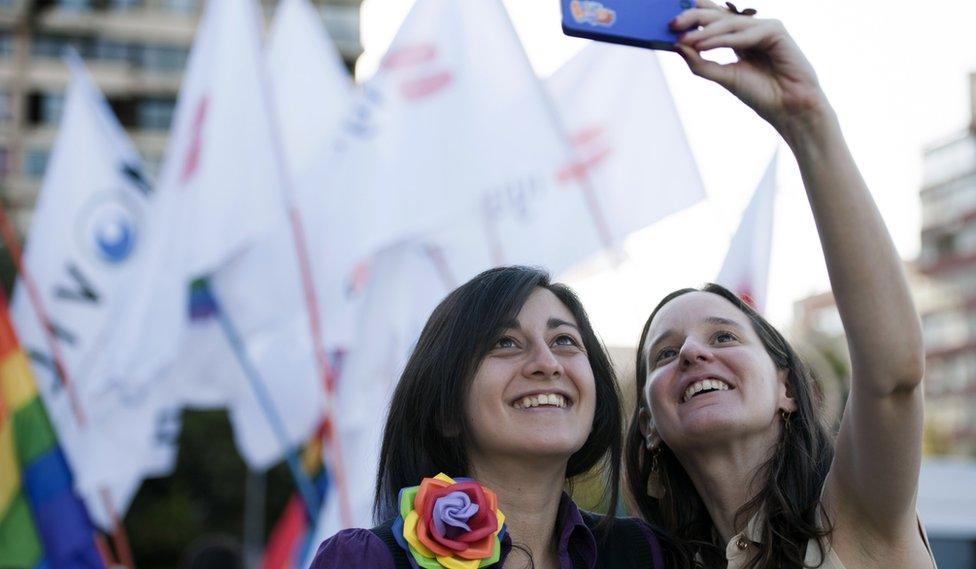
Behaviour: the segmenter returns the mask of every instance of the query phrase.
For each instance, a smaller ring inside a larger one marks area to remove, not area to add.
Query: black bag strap
[[[593,533],[598,545],[598,557],[596,567],[600,569],[612,569],[628,567],[638,567],[660,569],[664,568],[654,568],[654,558],[652,549],[645,536],[637,520],[630,518],[616,518],[613,522],[609,532],[602,535],[598,529],[602,516],[583,511],[580,512],[584,522]]]
[[[392,531],[393,519],[392,519],[380,525],[370,529],[371,532],[382,540],[389,550],[393,559],[395,569],[412,569],[407,557],[407,553],[397,542]]]

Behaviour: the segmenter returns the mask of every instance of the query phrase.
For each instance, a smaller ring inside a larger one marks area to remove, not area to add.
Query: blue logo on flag
[[[81,241],[92,256],[104,263],[111,265],[119,265],[131,257],[138,245],[141,220],[140,210],[136,204],[121,193],[107,192],[96,195],[83,210],[79,220]]]

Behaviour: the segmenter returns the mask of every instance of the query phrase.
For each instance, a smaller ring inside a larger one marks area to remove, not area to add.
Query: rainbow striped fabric
[[[94,530],[84,506],[73,490],[70,471],[59,445],[33,378],[27,356],[20,347],[10,321],[5,297],[0,296],[0,567],[57,569],[66,568],[102,568],[103,564],[94,543]]]

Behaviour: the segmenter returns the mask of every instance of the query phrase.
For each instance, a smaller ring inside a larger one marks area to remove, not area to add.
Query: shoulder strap
[[[612,569],[628,567],[640,567],[662,569],[655,567],[654,553],[637,521],[630,518],[618,518],[614,520],[609,532],[601,535],[596,529],[603,517],[587,512],[581,511],[583,519],[588,528],[593,532],[598,545],[598,557],[596,567],[602,569]]]
[[[406,553],[397,542],[392,531],[393,520],[392,519],[380,525],[370,529],[371,532],[382,540],[389,550],[393,559],[395,569],[412,569]]]

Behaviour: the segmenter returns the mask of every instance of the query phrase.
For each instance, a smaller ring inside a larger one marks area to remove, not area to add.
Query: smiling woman
[[[672,566],[741,569],[793,567],[845,568],[934,567],[934,561],[915,509],[921,456],[923,355],[920,326],[900,261],[880,215],[851,156],[837,118],[808,61],[779,21],[755,19],[705,0],[698,0],[696,8],[683,12],[671,23],[674,30],[691,30],[681,36],[676,47],[693,73],[723,86],[773,126],[790,146],[799,166],[819,234],[837,307],[845,327],[851,358],[851,391],[835,443],[823,428],[815,389],[809,372],[783,337],[746,303],[721,286],[679,290],[665,297],[647,320],[638,348],[636,406],[627,439],[628,486],[644,518],[658,522],[674,541]],[[732,48],[737,60],[725,65],[703,58],[702,53],[718,48]]]
[[[377,528],[345,530],[322,544],[312,565],[316,569],[336,567],[382,569],[408,567],[473,569],[481,567],[587,568],[663,567],[661,549],[651,528],[638,520],[605,518],[580,511],[564,489],[571,480],[599,468],[605,471],[607,503],[616,504],[622,443],[619,397],[613,368],[576,295],[566,286],[551,282],[544,271],[522,267],[505,267],[486,271],[452,292],[434,311],[421,334],[394,393],[383,438],[376,491]]]

